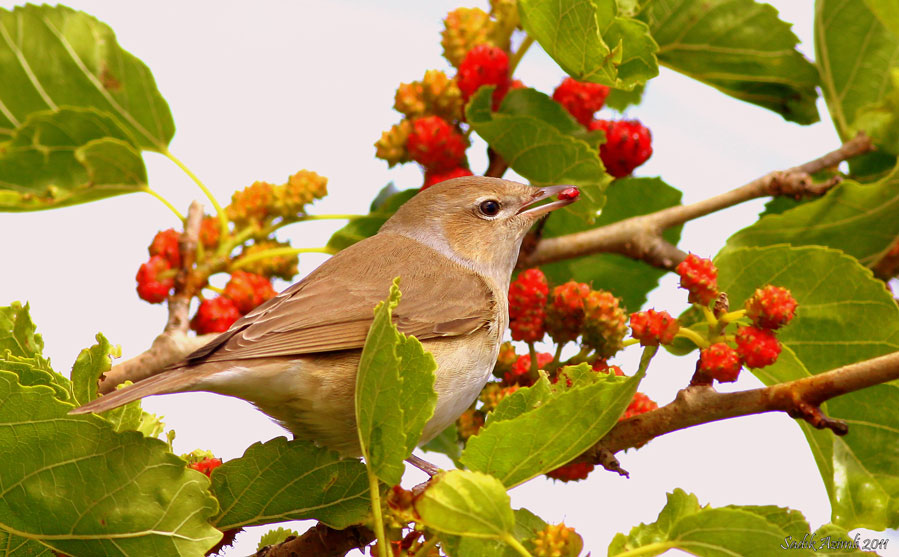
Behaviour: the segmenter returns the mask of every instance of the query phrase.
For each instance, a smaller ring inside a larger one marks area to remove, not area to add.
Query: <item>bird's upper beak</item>
[[[535,203],[554,196],[573,187],[569,185],[557,185],[542,187],[536,190],[531,200],[523,206],[517,213],[521,215],[526,215],[533,218],[537,218],[559,208],[569,205],[577,200],[577,195],[565,199],[561,199],[542,205],[534,207]]]

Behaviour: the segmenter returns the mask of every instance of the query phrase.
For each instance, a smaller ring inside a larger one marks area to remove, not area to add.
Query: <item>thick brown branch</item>
[[[837,435],[847,432],[843,423],[826,417],[820,412],[819,405],[829,399],[875,385],[899,379],[899,351],[884,356],[845,366],[820,374],[763,388],[731,393],[720,393],[708,386],[698,385],[681,390],[673,402],[656,410],[630,418],[619,423],[598,443],[582,457],[586,460],[598,464],[609,463],[608,454],[643,445],[652,439],[671,432],[705,423],[736,417],[775,411],[783,411],[794,417],[805,419],[815,427],[832,429]]]
[[[598,253],[616,253],[647,262],[651,265],[670,270],[686,256],[684,252],[664,241],[661,235],[667,229],[755,198],[778,195],[798,197],[822,194],[839,182],[834,180],[814,185],[809,175],[831,167],[842,161],[867,152],[873,149],[870,139],[861,133],[834,151],[802,165],[783,171],[772,172],[735,189],[693,204],[670,207],[654,213],[630,218],[602,227],[563,236],[541,240],[534,249],[519,258],[518,267],[523,268]]]
[[[291,537],[279,544],[262,548],[256,553],[254,557],[301,557],[306,556],[341,557],[353,549],[367,545],[375,539],[374,533],[369,529],[363,526],[353,526],[343,530],[334,530],[319,522],[300,536],[296,537]]]
[[[114,366],[102,376],[99,382],[99,393],[106,394],[113,391],[120,384],[126,381],[136,382],[151,376],[180,360],[218,336],[217,334],[194,336],[178,331],[166,331],[156,337],[149,349],[134,357]]]

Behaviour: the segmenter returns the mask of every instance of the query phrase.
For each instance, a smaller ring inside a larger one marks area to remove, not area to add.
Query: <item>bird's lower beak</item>
[[[544,215],[554,210],[568,205],[576,201],[578,197],[578,191],[576,187],[568,185],[557,185],[555,186],[548,186],[539,188],[535,193],[531,201],[525,205],[519,210],[518,214],[536,218]],[[557,200],[546,204],[534,207],[534,204],[563,192],[569,193],[569,196]],[[574,190],[572,192],[567,190]]]

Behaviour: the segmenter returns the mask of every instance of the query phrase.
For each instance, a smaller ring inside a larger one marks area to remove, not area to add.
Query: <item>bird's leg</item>
[[[439,473],[440,469],[436,466],[419,457],[418,457],[413,454],[408,457],[406,461],[420,470],[432,477]]]

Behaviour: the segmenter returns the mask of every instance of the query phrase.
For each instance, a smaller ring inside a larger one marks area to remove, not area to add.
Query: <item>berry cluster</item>
[[[691,254],[675,268],[680,277],[681,286],[689,291],[689,301],[701,309],[709,326],[705,337],[694,330],[687,334],[701,348],[698,371],[709,378],[722,382],[735,382],[743,366],[758,368],[769,366],[776,361],[781,351],[781,347],[774,331],[790,322],[795,314],[797,303],[788,289],[771,285],[760,288],[745,302],[744,309],[729,313],[716,307],[715,311],[709,310],[709,304],[718,299],[717,270],[711,260]],[[738,326],[734,334],[727,334],[727,326],[732,323]],[[745,324],[746,317],[752,324]]]
[[[213,452],[198,449],[190,453],[181,455],[181,458],[186,461],[189,468],[199,471],[209,477],[214,469],[222,465],[222,460],[214,457]]]
[[[557,525],[548,525],[542,530],[538,532],[534,540],[534,549],[533,553],[534,557],[554,557],[575,556],[580,555],[583,548],[583,541],[580,535],[577,534],[574,528],[567,527],[563,522]]]
[[[236,269],[225,287],[222,295],[202,300],[194,317],[191,321],[191,328],[202,334],[214,333],[226,331],[236,320],[264,302],[274,297],[276,293],[269,279],[263,276]]]
[[[516,341],[535,342],[541,340],[545,334],[545,307],[549,291],[546,276],[538,269],[534,268],[522,272],[511,284],[509,294],[509,323],[512,339]]]
[[[458,8],[447,15],[441,41],[444,55],[456,70],[456,75],[451,77],[442,71],[428,70],[420,81],[401,83],[396,92],[394,107],[405,118],[382,134],[375,144],[377,157],[387,161],[389,166],[414,161],[421,165],[425,175],[422,189],[452,178],[471,175],[465,153],[468,146],[467,136],[463,133],[465,126],[464,106],[481,86],[494,86],[493,101],[495,110],[509,89],[523,86],[509,77],[509,61],[510,35],[519,24],[516,4],[507,0],[494,0],[489,14],[478,8]]]
[[[623,340],[626,333],[626,316],[618,298],[606,291],[592,289],[589,285],[572,281],[556,286],[550,290],[544,273],[537,268],[524,271],[511,283],[509,294],[510,327],[513,339],[531,343],[541,341],[547,333],[558,344],[563,345],[580,337],[584,347],[595,352],[595,357],[609,358],[623,348]]]
[[[637,120],[616,120],[594,119],[595,113],[601,109],[610,91],[608,87],[598,84],[578,81],[568,77],[554,90],[553,99],[560,104],[582,125],[591,131],[600,130],[605,134],[605,141],[600,147],[600,157],[609,173],[617,179],[631,174],[633,170],[648,160],[652,154],[651,132]]]
[[[225,209],[227,215],[237,228],[249,226],[261,228],[278,218],[285,219],[294,218],[304,213],[308,204],[327,195],[327,179],[312,171],[302,170],[288,178],[286,183],[278,185],[257,181],[250,186],[233,194],[231,202]]]
[[[185,268],[180,245],[181,234],[174,229],[163,230],[156,234],[148,248],[150,259],[140,266],[136,276],[138,296],[149,303],[162,303],[172,295],[176,277],[181,272],[185,273],[181,285],[181,295],[200,297],[199,307],[190,322],[191,328],[202,334],[226,331],[237,319],[277,294],[270,281],[274,276],[289,281],[297,274],[298,259],[295,253],[291,253],[290,244],[272,239],[273,232],[282,226],[303,218],[310,203],[327,195],[327,179],[311,171],[301,170],[279,185],[257,182],[233,194],[231,203],[224,210],[228,220],[226,227],[217,217],[204,216],[200,224],[195,256],[192,264]],[[230,279],[223,291],[208,285],[209,276],[220,272],[230,273]],[[200,293],[206,287],[221,295],[206,298]]]

